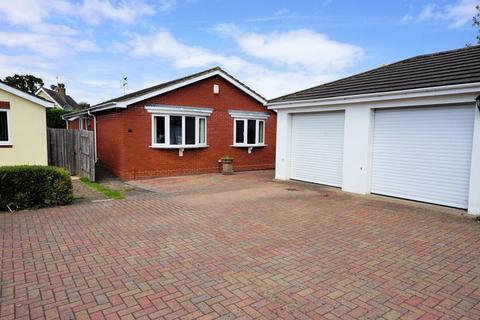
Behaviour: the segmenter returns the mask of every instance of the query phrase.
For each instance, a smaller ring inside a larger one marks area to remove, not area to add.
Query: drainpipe
[[[92,117],[93,117],[94,123],[94,136],[95,154],[95,162],[96,164],[98,160],[97,147],[97,127],[96,116],[92,114],[91,113],[89,109],[87,112],[87,114]]]

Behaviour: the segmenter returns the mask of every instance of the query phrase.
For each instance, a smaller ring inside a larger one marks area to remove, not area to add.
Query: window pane
[[[156,125],[156,131],[155,136],[156,138],[155,143],[164,144],[165,142],[165,118],[163,117],[155,117]]]
[[[202,144],[206,143],[206,139],[205,124],[205,119],[203,118],[199,118],[199,143]]]
[[[0,141],[8,141],[8,136],[7,119],[7,112],[0,112]]]
[[[190,145],[195,144],[195,117],[185,117],[185,143]]]
[[[250,144],[254,144],[256,143],[255,138],[256,124],[256,120],[248,120],[247,135],[247,143]]]
[[[244,143],[244,121],[242,120],[236,120],[236,143]]]
[[[170,116],[170,144],[175,145],[183,144],[182,143],[182,117],[180,116]]]
[[[264,143],[264,121],[259,121],[259,130],[258,137],[259,143]]]

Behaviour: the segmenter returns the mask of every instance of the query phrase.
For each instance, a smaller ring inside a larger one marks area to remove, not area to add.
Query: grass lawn
[[[91,181],[91,180],[86,177],[82,177],[81,176],[80,181],[85,184],[92,189],[93,189],[101,193],[110,199],[123,199],[124,197],[123,192],[119,190],[113,190],[99,183]]]

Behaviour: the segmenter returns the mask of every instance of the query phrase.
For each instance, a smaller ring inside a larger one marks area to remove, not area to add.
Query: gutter
[[[95,115],[91,114],[90,110],[87,110],[87,114],[92,117],[93,117],[94,121],[94,135],[95,157],[95,162],[96,164],[98,160],[97,147],[97,120]]]
[[[97,105],[84,110],[77,111],[66,114],[61,117],[65,120],[67,120],[74,117],[83,115],[87,114],[90,115],[92,111],[93,112],[97,112],[109,109],[120,108],[124,108],[124,106],[118,106],[116,102],[111,102],[107,104],[105,104]]]
[[[389,100],[407,98],[413,98],[437,95],[471,93],[480,92],[480,82],[474,83],[443,86],[419,88],[406,90],[381,92],[346,96],[340,96],[317,99],[311,99],[267,103],[267,107],[271,110],[287,108],[304,107],[312,106],[333,105],[351,103],[358,103],[376,101]]]

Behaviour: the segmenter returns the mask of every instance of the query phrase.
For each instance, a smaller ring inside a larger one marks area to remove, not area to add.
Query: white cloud
[[[3,27],[0,31],[0,76],[4,77],[15,73],[28,74],[34,74],[43,78],[46,83],[56,83],[58,75],[61,81],[73,84],[68,90],[79,99],[94,102],[105,97],[106,92],[120,94],[119,84],[109,82],[105,77],[111,70],[105,72],[107,62],[103,61],[98,69],[90,64],[88,68],[77,67],[74,60],[84,52],[94,52],[101,51],[95,40],[96,29],[88,26],[95,26],[110,21],[120,24],[132,24],[137,22],[142,18],[153,14],[157,11],[169,11],[175,6],[177,0],[157,0],[153,2],[149,0],[50,0],[46,1],[30,0],[24,0],[4,1],[0,0],[0,22]],[[102,79],[106,79],[103,84],[97,83],[89,83],[84,79]],[[116,68],[113,61],[109,69]],[[104,74],[99,74],[100,69]]]
[[[403,16],[401,20],[403,24],[404,23],[408,23],[414,20],[414,17],[412,15],[408,14],[407,14]]]
[[[158,30],[149,35],[133,34],[123,50],[128,51],[134,57],[141,59],[158,59],[162,61],[166,61],[176,68],[207,68],[219,65],[236,76],[262,94],[270,98],[339,78],[348,68],[358,62],[363,57],[363,50],[358,47],[340,43],[329,39],[325,36],[308,30],[301,30],[282,33],[274,33],[263,35],[241,32],[236,28],[226,25],[215,28],[225,35],[231,35],[247,57],[217,53],[202,47],[187,44],[177,39],[167,30]],[[263,60],[262,65],[250,60],[248,55],[254,60],[259,59]]]
[[[233,69],[237,70],[245,66],[247,62],[235,56],[228,56],[214,53],[207,49],[197,46],[192,46],[185,44],[178,40],[167,30],[159,30],[150,35],[134,35],[128,44],[130,53],[137,58],[143,58],[152,56],[170,61],[175,68],[199,68],[211,66],[216,64],[227,65]]]
[[[0,20],[7,28],[0,30],[0,47],[6,48],[11,56],[0,55],[0,74],[29,73],[41,76],[46,83],[55,83],[57,74],[64,82],[74,84],[68,89],[78,100],[86,100],[92,103],[120,94],[121,90],[120,82],[111,78],[126,74],[130,68],[117,61],[107,61],[101,57],[89,60],[88,69],[75,64],[75,53],[94,52],[101,50],[93,40],[97,29],[88,27],[92,34],[79,29],[109,21],[132,25],[142,17],[161,11],[171,10],[176,4],[177,0],[159,0],[155,2],[144,0],[83,0],[76,2],[61,0],[38,1],[34,0],[16,0],[0,5]],[[326,35],[310,30],[301,29],[282,32],[259,33],[245,32],[232,25],[220,25],[216,27],[217,33],[232,41],[236,53],[230,54],[177,39],[169,30],[158,29],[146,34],[142,33],[118,34],[112,41],[109,54],[117,54],[123,58],[125,53],[138,59],[138,65],[153,66],[161,62],[163,69],[189,69],[182,74],[219,65],[268,98],[277,96],[336,79],[344,75],[348,68],[362,59],[363,50],[356,46],[329,39]],[[131,85],[132,90],[142,86],[147,79],[149,83],[157,83],[166,80],[157,78],[157,74],[150,71],[135,70]],[[289,16],[289,12],[283,10],[275,13],[275,17]]]
[[[159,0],[158,3],[159,1],[158,7],[160,11],[168,11],[170,10],[176,5],[177,1],[178,0]]]
[[[84,21],[90,24],[97,24],[104,19],[125,23],[131,23],[140,17],[146,15],[151,15],[155,12],[153,7],[145,3],[137,1],[123,2],[116,6],[112,4],[109,0],[84,0],[83,4],[77,6],[73,6],[69,12],[71,14],[78,14],[82,17]]]
[[[460,0],[452,5],[439,6],[435,4],[427,4],[417,16],[407,15],[402,18],[402,22],[409,22],[413,21],[417,22],[438,21],[446,22],[448,24],[448,28],[456,28],[461,27],[471,22],[476,11],[475,6],[479,4],[478,0]]]
[[[3,78],[6,76],[11,75],[15,73],[22,73],[35,74],[34,71],[38,71],[43,74],[45,71],[54,67],[54,64],[50,63],[39,57],[34,55],[26,54],[21,54],[13,56],[9,55],[0,54],[0,77]],[[33,64],[36,67],[32,67]]]
[[[326,35],[307,29],[301,29],[284,32],[275,32],[264,34],[243,32],[233,25],[220,24],[215,29],[223,35],[231,36],[245,53],[251,56],[271,61],[279,65],[286,65],[292,67],[299,67],[320,72],[329,72],[343,70],[351,66],[363,58],[363,49],[356,46],[331,40]]]
[[[108,20],[123,23],[132,23],[141,16],[154,14],[154,7],[142,1],[123,1],[118,4],[114,4],[109,0],[85,0],[81,3],[74,3],[64,0],[51,0],[47,1],[29,0],[17,0],[13,1],[4,1],[0,7],[0,16],[13,24],[26,26],[35,29],[38,25],[49,23],[45,20],[57,20],[62,17],[78,18],[79,17],[85,22],[89,24],[97,24],[104,20]],[[166,2],[172,1],[161,1],[160,8],[164,7]]]
[[[9,48],[28,50],[36,55],[51,58],[66,57],[76,53],[98,51],[99,47],[85,34],[69,26],[61,23],[76,21],[80,18],[88,24],[97,24],[104,20],[110,20],[122,23],[130,23],[141,16],[155,13],[153,7],[139,0],[123,1],[114,4],[109,0],[87,0],[77,3],[61,0],[40,1],[36,0],[17,0],[13,1],[5,1],[0,7],[0,21],[3,19],[20,31],[10,32],[0,32],[0,45]]]
[[[59,58],[68,58],[77,53],[84,52],[95,52],[100,50],[90,36],[71,27],[71,22],[83,21],[90,25],[97,24],[105,20],[109,20],[121,23],[131,23],[141,16],[153,14],[155,9],[150,5],[140,0],[113,2],[109,0],[84,0],[80,2],[74,2],[63,0],[40,1],[36,0],[17,0],[13,1],[3,1],[0,7],[0,20],[7,22],[6,26],[12,27],[15,32],[0,31],[0,45],[7,48],[21,50],[27,54],[33,54],[45,60],[45,61],[55,59],[57,66],[61,62]]]
[[[88,40],[74,39],[70,37],[62,36],[58,36],[54,38],[45,34],[25,32],[26,33],[16,32],[0,32],[0,45],[10,48],[18,48],[27,49],[37,55],[52,58],[66,56],[71,52],[90,52],[99,50],[97,46],[92,42]]]

